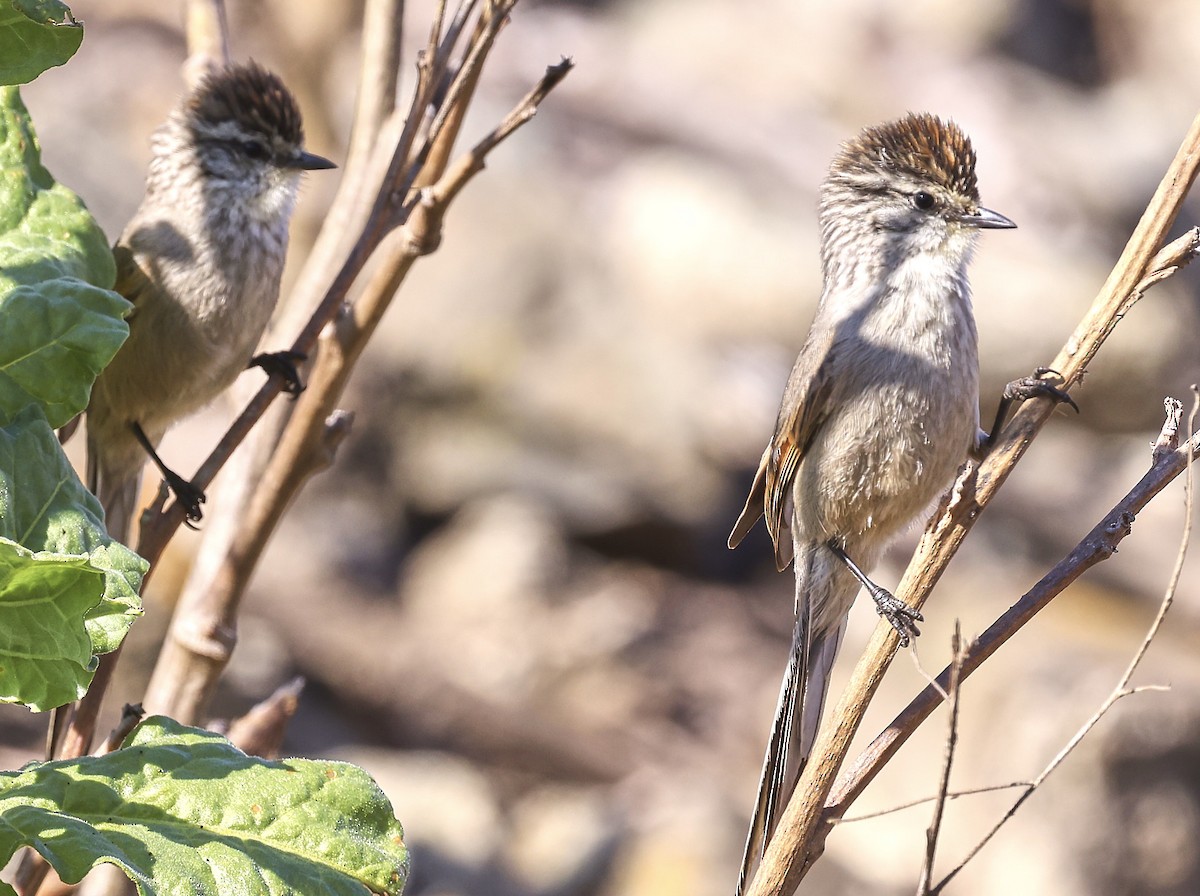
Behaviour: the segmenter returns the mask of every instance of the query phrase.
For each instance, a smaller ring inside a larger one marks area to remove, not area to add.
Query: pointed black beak
[[[989,209],[980,206],[974,214],[960,216],[959,220],[964,224],[980,229],[1012,229],[1017,227],[1016,223],[1005,216]]]
[[[335,163],[321,156],[303,151],[293,158],[289,166],[297,169],[306,170],[333,169],[338,167]]]

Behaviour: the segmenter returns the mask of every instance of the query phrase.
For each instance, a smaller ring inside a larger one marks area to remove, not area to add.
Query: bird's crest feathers
[[[954,122],[926,113],[910,113],[901,119],[865,129],[856,137],[846,142],[831,165],[830,178],[849,177],[877,172],[904,173],[919,179],[928,179],[977,205],[979,196],[976,174],[976,155],[968,137]]]
[[[268,137],[275,137],[295,146],[303,145],[302,119],[296,100],[279,77],[253,62],[219,68],[206,75],[186,101],[185,111],[190,122],[210,128],[225,122],[236,122],[243,132]]]

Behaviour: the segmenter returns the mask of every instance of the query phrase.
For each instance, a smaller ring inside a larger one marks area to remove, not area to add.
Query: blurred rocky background
[[[721,896],[731,891],[790,632],[791,575],[774,573],[763,533],[729,553],[723,541],[742,502],[819,291],[814,194],[840,139],[911,109],[953,116],[975,139],[984,202],[1019,222],[1018,231],[984,234],[974,271],[987,420],[1003,383],[1049,361],[1094,297],[1200,105],[1196,5],[1186,0],[952,0],[734,3],[729,0],[527,1],[499,40],[467,138],[483,134],[560,54],[578,67],[453,208],[440,252],[421,262],[397,299],[344,400],[358,421],[334,468],[311,484],[274,540],[254,587],[219,711],[233,716],[297,673],[309,680],[285,750],[364,764],[391,796],[413,851],[412,896]],[[949,890],[968,894],[1200,894],[1200,583],[1194,561],[1137,683],[1169,683],[1173,690],[1124,699]],[[1197,271],[1154,291],[1125,318],[1076,393],[1083,414],[1056,414],[933,593],[917,654],[931,673],[946,663],[954,620],[976,634],[1054,564],[1146,470],[1165,395],[1184,397],[1199,378]],[[965,686],[955,790],[1032,779],[1110,691],[1149,624],[1176,554],[1183,514],[1179,482],[1141,515],[1119,555],[1085,577]],[[77,0],[72,7],[89,29],[78,57],[25,90],[52,172],[82,194],[114,239],[140,198],[150,134],[181,89],[180,9],[148,0]],[[233,52],[276,68],[301,96],[311,149],[337,159],[345,146],[358,53],[358,3],[232,2]],[[912,892],[930,812],[925,806],[839,827],[806,890],[832,894]],[[152,588],[113,703],[138,699],[148,663],[199,535],[184,531]],[[942,713],[904,748],[852,815],[933,795],[942,752]],[[942,861],[955,862],[1004,810],[1009,794],[957,799],[943,831]],[[171,435],[163,452],[185,471],[206,453],[232,412],[217,407]],[[926,682],[901,654],[866,721],[871,736]],[[36,755],[45,719],[9,709],[0,716],[6,768]],[[293,262],[300,260],[335,186],[334,177],[310,177],[294,233]],[[868,603],[854,608],[836,691],[876,619]],[[897,582],[917,532],[877,570],[882,583]],[[414,53],[433,3],[408,3]],[[1196,222],[1195,199],[1177,229]]]

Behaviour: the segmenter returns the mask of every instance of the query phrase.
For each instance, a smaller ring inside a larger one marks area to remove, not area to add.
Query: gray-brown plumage
[[[861,585],[844,558],[868,573],[889,541],[929,506],[979,439],[977,344],[966,271],[979,229],[1015,227],[1004,217],[979,206],[974,150],[958,126],[930,115],[914,114],[867,130],[845,144],[832,163],[819,198],[824,289],[812,327],[789,377],[774,433],[764,453],[748,499],[729,539],[733,548],[764,515],[780,570],[794,562],[796,615],[792,649],[765,758],[756,807],[737,890],[739,895],[761,854],[814,740],[848,611]],[[880,610],[906,637],[915,633],[914,614],[875,585]]]
[[[212,401],[245,369],[276,303],[288,240],[288,228],[302,170],[333,167],[332,163],[304,151],[300,112],[290,92],[276,76],[252,63],[212,71],[176,108],[155,135],[145,197],[114,248],[118,271],[116,289],[133,303],[128,340],[96,382],[87,411],[89,486],[101,500],[111,536],[127,541],[146,452],[134,434],[137,425],[155,447],[171,425]]]

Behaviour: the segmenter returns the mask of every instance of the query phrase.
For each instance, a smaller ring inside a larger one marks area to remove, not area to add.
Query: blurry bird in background
[[[154,450],[170,426],[214,400],[250,363],[285,377],[293,394],[300,388],[290,352],[252,356],[277,301],[288,242],[288,228],[303,171],[336,167],[331,161],[304,151],[301,116],[294,97],[278,77],[251,62],[213,70],[180,103],[156,133],[144,199],[114,247],[118,273],[115,288],[133,303],[129,338],[97,380],[88,407],[88,484],[104,506],[110,536],[128,541],[142,469],[148,456],[156,463],[192,520],[198,520],[204,495],[164,465]]]
[[[155,134],[145,196],[113,249],[117,265],[116,290],[132,302],[129,337],[94,384],[87,409],[87,486],[101,501],[110,538],[129,543],[143,466],[151,458],[193,522],[200,520],[204,493],[164,465],[155,448],[172,425],[210,403],[250,365],[285,378],[285,390],[297,395],[302,388],[291,351],[252,356],[276,304],[287,249],[289,224],[303,171],[336,167],[331,161],[304,151],[300,111],[294,97],[278,77],[251,62],[212,70],[186,95]],[[69,706],[55,710],[49,726],[47,757],[61,756],[75,709]]]

